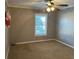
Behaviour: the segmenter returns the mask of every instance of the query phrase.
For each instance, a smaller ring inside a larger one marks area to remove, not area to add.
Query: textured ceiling
[[[26,8],[31,8],[38,9],[42,9],[48,7],[46,5],[46,1],[44,0],[8,0],[7,3],[8,3],[8,7],[13,7]],[[74,5],[74,0],[54,0],[55,5],[53,6],[59,9],[63,9],[71,7],[75,6]],[[55,6],[59,4],[68,4],[70,6],[67,7],[65,7]]]

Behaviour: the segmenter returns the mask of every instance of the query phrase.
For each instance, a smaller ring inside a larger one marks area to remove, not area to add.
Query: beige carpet
[[[10,47],[10,51],[8,59],[74,59],[73,54],[74,56],[74,50],[62,44],[55,41],[47,41],[49,42],[45,42],[35,43],[27,44],[12,46]]]

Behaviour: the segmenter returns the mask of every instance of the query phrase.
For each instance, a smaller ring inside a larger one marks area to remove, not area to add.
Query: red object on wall
[[[11,17],[9,11],[7,11],[5,15],[5,23],[8,28],[10,27],[11,23]]]

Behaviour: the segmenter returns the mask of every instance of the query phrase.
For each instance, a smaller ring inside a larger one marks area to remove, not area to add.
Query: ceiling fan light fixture
[[[51,3],[48,1],[47,5],[50,6],[51,6]]]
[[[53,7],[51,7],[51,11],[54,11],[56,9]]]
[[[48,6],[47,11],[48,12],[52,11],[51,10]]]
[[[55,8],[53,7],[47,7],[47,12],[50,12],[55,10]]]

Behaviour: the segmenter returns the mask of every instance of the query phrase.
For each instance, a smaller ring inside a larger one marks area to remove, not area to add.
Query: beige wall
[[[74,8],[72,8],[74,7],[70,8],[60,11],[59,13],[58,26],[58,39],[72,46],[74,46]]]
[[[35,33],[35,26],[34,28],[35,24],[35,14],[37,13],[41,13],[35,10],[30,9],[16,8],[9,8],[9,9],[11,13],[12,18],[11,21],[10,35],[10,39],[11,43],[21,42],[32,41],[37,40],[41,40],[52,39],[56,38],[56,29],[55,22],[56,18],[55,20],[55,13],[57,12],[49,13],[48,16],[48,21],[47,25],[48,23],[47,28],[47,36],[40,37],[36,37],[34,31]]]
[[[5,25],[5,59],[7,59],[8,55],[8,54],[9,50],[8,52],[9,46],[9,30]],[[5,12],[7,9],[7,4],[5,2]],[[6,1],[8,0],[4,0]]]
[[[7,27],[5,27],[5,59],[7,59],[9,46],[9,31]]]

